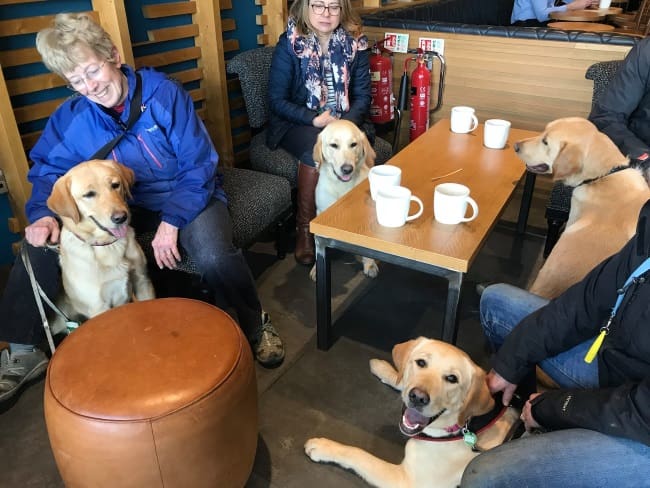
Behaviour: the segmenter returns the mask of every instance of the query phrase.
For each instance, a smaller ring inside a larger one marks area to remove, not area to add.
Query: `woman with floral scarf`
[[[353,11],[349,0],[296,0],[291,7],[287,29],[280,37],[273,55],[269,83],[270,122],[266,141],[271,150],[281,146],[299,159],[298,178],[298,208],[296,218],[297,238],[295,252],[296,259],[300,264],[311,265],[315,258],[313,235],[309,233],[309,223],[315,216],[315,189],[318,179],[312,152],[319,132],[335,119],[347,119],[364,129],[364,122],[368,114],[371,100],[368,48],[366,36],[361,35],[361,22],[359,16]]]

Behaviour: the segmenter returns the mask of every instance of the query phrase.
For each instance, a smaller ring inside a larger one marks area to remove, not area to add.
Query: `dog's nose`
[[[352,173],[354,169],[352,165],[349,164],[345,164],[341,166],[341,171],[344,175],[348,175]]]
[[[409,393],[409,400],[412,407],[418,407],[425,406],[429,404],[430,400],[428,393],[418,388],[412,388]]]
[[[520,148],[520,147],[519,143],[515,143],[513,147],[515,152],[519,152]]]
[[[125,223],[128,217],[126,212],[116,212],[111,215],[111,221],[115,224],[117,225]]]

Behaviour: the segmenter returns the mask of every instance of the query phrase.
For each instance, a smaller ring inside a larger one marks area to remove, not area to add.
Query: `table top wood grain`
[[[555,29],[569,31],[603,32],[612,31],[616,28],[612,25],[594,22],[579,22],[559,21],[557,22],[552,22],[548,23],[548,27]]]
[[[467,272],[473,260],[513,194],[515,188],[525,172],[525,166],[513,150],[514,143],[522,139],[535,136],[536,132],[511,128],[506,147],[499,150],[486,148],[483,144],[483,124],[470,134],[458,134],[451,132],[449,119],[443,119],[393,157],[388,163],[402,168],[402,185],[408,188],[424,202],[424,211],[421,217],[406,223],[402,228],[388,228],[378,225],[375,204],[370,195],[368,180],[364,181],[313,220],[310,227],[312,233],[324,237],[461,272]],[[433,217],[433,193],[436,185],[445,182],[456,182],[468,186],[479,207],[479,216],[473,221],[456,225],[438,224]],[[458,170],[462,170],[450,176],[432,180]]]

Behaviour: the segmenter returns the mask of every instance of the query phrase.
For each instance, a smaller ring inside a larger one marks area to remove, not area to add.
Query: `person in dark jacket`
[[[251,342],[256,357],[263,366],[276,366],[284,357],[283,345],[267,314],[262,311],[252,275],[240,250],[233,246],[231,223],[221,177],[217,170],[218,156],[203,124],[195,112],[192,99],[180,85],[152,69],[135,70],[121,63],[120,55],[107,33],[86,14],[58,14],[53,25],[37,34],[37,47],[47,68],[61,76],[78,95],[66,100],[52,115],[30,155],[33,164],[28,175],[33,188],[26,209],[30,223],[25,230],[26,247],[37,279],[50,297],[55,299],[60,287],[58,255],[44,246],[57,243],[61,226],[46,202],[56,180],[74,166],[88,159],[119,134],[124,134],[107,156],[133,169],[135,176],[131,204],[135,230],[156,232],[152,244],[156,264],[161,268],[174,268],[180,257],[179,250],[183,248],[196,264],[206,282],[215,290],[215,302],[235,310],[241,328]],[[0,352],[0,402],[13,396],[25,383],[41,374],[47,366],[47,357],[36,347],[44,338],[43,327],[24,266],[19,258],[13,266],[0,305],[0,341],[10,342],[10,348]],[[139,76],[142,103],[133,108],[141,111],[134,125],[124,132]]]
[[[588,118],[615,143],[624,155],[630,157],[633,165],[638,165],[644,168],[646,172],[646,178],[650,180],[650,174],[648,170],[650,150],[650,38],[646,38],[639,41],[629,52],[616,75],[610,82],[602,96],[596,101]]]
[[[531,394],[523,407],[522,418],[528,430],[542,429],[550,432],[524,437],[477,456],[465,470],[461,487],[494,487],[601,486],[634,487],[647,485],[650,478],[650,270],[650,200],[641,209],[636,234],[621,251],[602,262],[582,280],[551,302],[514,287],[500,284],[487,287],[482,294],[480,306],[481,322],[489,341],[497,350],[493,368],[486,377],[491,392],[503,391],[503,402],[508,405],[517,387],[527,382],[537,364],[558,384],[560,388]],[[594,359],[590,364],[586,359],[589,353]],[[604,338],[599,348],[597,337]]]
[[[270,118],[266,144],[272,149],[282,147],[299,159],[298,178],[298,206],[296,218],[297,237],[295,255],[300,264],[313,264],[315,256],[313,235],[309,231],[309,223],[315,216],[315,188],[319,177],[311,154],[319,132],[333,120],[348,119],[364,130],[364,121],[369,112],[371,101],[369,63],[367,39],[362,35],[360,18],[352,9],[350,0],[296,0],[291,7],[286,33],[281,35],[274,51],[269,78],[269,100]]]

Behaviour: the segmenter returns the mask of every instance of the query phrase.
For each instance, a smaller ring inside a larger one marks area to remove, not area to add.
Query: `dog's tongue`
[[[109,230],[114,237],[118,238],[122,238],[126,237],[128,226],[126,225],[120,225],[120,226],[109,229]]]
[[[400,426],[400,428],[405,435],[415,435],[421,431],[431,422],[431,418],[423,415],[417,410],[413,408],[406,408],[403,413],[402,420]]]
[[[352,179],[352,174],[348,174],[350,175],[341,175],[339,176],[340,180],[345,182],[350,181],[351,177]]]

